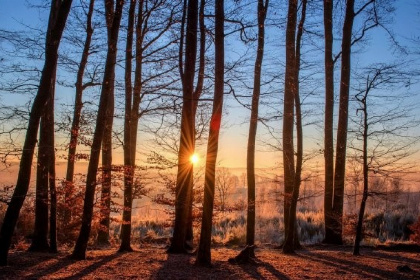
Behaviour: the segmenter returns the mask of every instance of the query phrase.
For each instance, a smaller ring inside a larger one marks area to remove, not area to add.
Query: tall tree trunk
[[[334,72],[333,49],[333,5],[332,0],[324,0],[324,27],[325,49],[325,108],[324,131],[324,151],[325,173],[324,182],[325,180],[324,205],[325,235],[324,243],[330,243],[333,241],[334,231],[332,224],[332,212],[334,185],[334,163],[333,130],[334,100]]]
[[[264,51],[265,21],[269,0],[258,0],[258,37],[257,54],[254,67],[254,83],[251,108],[251,112],[248,141],[247,150],[247,171],[248,193],[247,223],[246,240],[246,245],[251,246],[255,244],[255,152],[256,136],[258,121],[259,102],[261,87],[261,73]]]
[[[52,95],[51,100],[47,103],[46,116],[48,135],[47,133],[48,141],[48,180],[50,195],[50,227],[49,231],[50,243],[50,252],[55,253],[57,252],[57,195],[56,188],[55,155],[55,138],[54,134],[55,132],[54,123],[55,125],[54,116],[54,106],[55,86],[55,82],[56,78],[54,75],[54,81],[51,85],[52,89],[51,88]]]
[[[64,0],[62,1],[52,0],[47,34],[44,67],[41,76],[39,88],[31,109],[27,132],[24,142],[16,186],[4,218],[0,233],[0,266],[7,265],[7,257],[14,229],[18,220],[19,214],[28,190],[31,174],[31,168],[37,137],[40,119],[44,112],[45,106],[51,97],[50,91],[51,85],[54,81],[58,55],[58,48],[70,9],[72,0]]]
[[[86,36],[82,55],[77,74],[77,77],[75,85],[76,90],[75,97],[75,102],[72,123],[70,133],[70,139],[67,163],[67,167],[65,185],[65,201],[64,222],[65,226],[69,224],[71,220],[72,212],[71,210],[73,203],[74,184],[73,186],[76,154],[77,145],[80,127],[80,118],[83,105],[82,98],[84,88],[83,83],[83,78],[88,59],[93,31],[92,24],[91,24],[94,7],[94,0],[90,0],[89,8],[86,21]]]
[[[298,27],[296,41],[296,52],[295,73],[296,77],[295,78],[296,82],[294,95],[296,114],[296,139],[297,143],[296,158],[295,183],[293,194],[292,207],[291,215],[293,215],[290,219],[294,221],[293,247],[297,249],[301,247],[299,240],[297,227],[296,220],[296,209],[301,183],[301,177],[303,162],[303,129],[301,107],[300,95],[299,76],[300,71],[301,49],[301,44],[306,16],[307,0],[302,0],[301,17]]]
[[[193,106],[194,126],[195,129],[195,125],[196,111],[197,113],[199,99],[202,93],[204,83],[205,61],[205,50],[206,36],[205,17],[204,13],[205,5],[205,0],[200,0],[199,17],[200,42],[199,57],[199,63],[198,76],[195,90],[193,96]],[[194,246],[193,243],[193,210],[194,192],[193,187],[190,190],[190,200],[188,203],[189,210],[188,215],[188,220],[186,236],[185,246],[187,250],[192,250]],[[193,146],[195,151],[196,132],[194,128],[194,142]]]
[[[294,252],[293,240],[294,230],[294,222],[289,219],[294,216],[291,212],[292,210],[293,192],[295,184],[295,174],[294,151],[293,137],[294,117],[294,96],[295,88],[297,83],[296,78],[296,69],[295,65],[296,61],[295,46],[295,39],[297,16],[297,0],[289,0],[288,17],[286,31],[286,69],[285,80],[284,99],[283,122],[283,154],[284,176],[284,191],[285,195],[284,200],[285,241],[283,245],[283,253],[289,253]]]
[[[333,232],[330,243],[338,244],[342,244],[342,225],[343,213],[344,191],[346,156],[348,117],[349,94],[350,84],[350,71],[352,35],[352,31],[354,19],[354,0],[347,0],[346,5],[346,13],[343,27],[342,50],[341,71],[340,94],[339,115],[337,135],[335,171],[334,182],[334,192],[332,212],[333,226]]]
[[[126,53],[125,76],[125,107],[124,130],[124,202],[121,230],[121,242],[119,251],[132,251],[131,244],[131,229],[132,197],[132,193],[135,163],[132,158],[135,154],[135,150],[136,144],[132,138],[134,122],[138,120],[133,119],[132,102],[133,96],[132,81],[131,77],[132,73],[132,63],[133,55],[132,50],[133,44],[134,24],[135,16],[136,0],[131,0],[128,16],[128,25],[127,32]],[[142,23],[142,7],[143,1],[140,1],[138,25]],[[136,62],[138,57],[142,57],[142,53],[136,53]],[[136,79],[138,74],[136,70]],[[137,37],[141,34],[137,33]]]
[[[193,166],[190,161],[190,157],[194,151],[195,124],[194,117],[193,82],[194,84],[195,69],[197,46],[197,33],[198,11],[198,0],[190,0],[188,3],[187,19],[185,59],[184,71],[180,65],[181,78],[183,86],[183,103],[181,119],[181,129],[180,144],[178,156],[178,167],[176,187],[175,214],[175,220],[173,238],[168,252],[173,253],[186,253],[185,245],[187,233],[189,212],[191,200],[191,189],[193,186]]]
[[[94,198],[96,185],[96,177],[98,169],[100,150],[104,134],[106,123],[105,117],[109,115],[109,101],[114,88],[115,76],[115,69],[117,49],[117,44],[120,24],[124,2],[123,0],[117,1],[115,7],[115,13],[113,0],[106,0],[105,5],[107,22],[112,22],[111,27],[111,31],[108,35],[108,49],[103,82],[99,105],[95,130],[91,150],[91,154],[89,162],[86,183],[86,189],[84,203],[81,229],[74,249],[72,254],[72,258],[77,259],[85,259],[86,254],[86,250],[90,232],[93,213]]]
[[[296,139],[297,143],[296,152],[296,167],[294,176],[294,183],[291,200],[289,214],[289,227],[286,233],[285,241],[283,246],[283,250],[285,253],[289,253],[293,252],[295,248],[300,248],[300,245],[298,237],[296,219],[296,212],[301,182],[301,177],[303,161],[303,134],[302,119],[300,95],[299,82],[301,51],[301,42],[302,40],[304,23],[306,18],[306,12],[307,0],[302,0],[301,20],[300,19],[297,31],[295,47],[295,61],[294,66],[295,68],[294,73],[295,77],[294,79],[295,83],[292,89],[293,91],[294,101],[296,112]]]
[[[200,239],[197,255],[196,264],[203,265],[211,265],[211,242],[212,222],[214,201],[215,181],[215,172],[218,149],[219,135],[221,123],[223,105],[224,75],[224,0],[215,0],[215,76],[214,95],[213,108],[209,132],[209,136],[207,150],[205,175],[204,198]]]

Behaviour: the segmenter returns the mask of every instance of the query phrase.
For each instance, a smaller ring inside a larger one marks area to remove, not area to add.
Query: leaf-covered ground
[[[195,256],[181,255],[168,255],[164,248],[150,245],[145,245],[131,253],[116,253],[116,249],[96,250],[89,250],[85,261],[75,261],[68,258],[68,252],[62,252],[58,254],[40,253],[32,253],[24,251],[11,251],[9,258],[9,266],[0,268],[0,278],[5,279],[223,279],[368,279],[420,279],[420,251],[416,248],[409,250],[399,248],[391,249],[381,249],[363,248],[360,257],[352,256],[350,247],[312,246],[299,251],[294,255],[284,255],[279,250],[267,248],[256,249],[258,264],[232,265],[226,260],[237,255],[240,249],[219,247],[212,250],[213,267],[209,268],[194,266]]]

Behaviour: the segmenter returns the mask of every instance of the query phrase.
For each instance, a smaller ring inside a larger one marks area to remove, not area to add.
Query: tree
[[[90,0],[88,11],[86,17],[86,35],[82,54],[77,73],[77,76],[75,86],[76,90],[75,95],[75,99],[73,115],[70,133],[70,140],[68,149],[67,166],[65,185],[65,199],[64,224],[66,225],[70,222],[71,216],[71,209],[67,209],[71,207],[71,199],[74,189],[73,181],[74,179],[74,172],[76,157],[76,151],[78,139],[79,139],[81,114],[83,106],[83,92],[86,87],[94,83],[83,83],[83,79],[90,52],[93,32],[92,23],[92,19],[94,8],[94,0]]]
[[[176,187],[175,214],[175,221],[172,241],[168,252],[173,253],[182,253],[186,252],[185,243],[187,239],[188,219],[190,216],[190,204],[192,200],[193,172],[193,166],[189,159],[194,152],[195,133],[194,110],[194,102],[193,98],[194,90],[193,86],[195,73],[195,68],[197,48],[197,33],[198,11],[198,0],[189,0],[191,1],[184,0],[183,16],[182,21],[180,47],[180,68],[179,66],[183,92],[183,101],[181,119],[180,145],[178,155],[178,167]],[[183,28],[185,20],[185,13],[187,13],[187,27],[185,33],[185,62],[183,63],[182,53],[184,33]]]
[[[199,246],[197,252],[196,264],[203,265],[211,265],[211,238],[215,185],[215,171],[218,149],[219,136],[221,124],[224,88],[224,0],[215,0],[215,71],[214,94],[212,117],[211,117],[207,150],[204,189],[204,198],[201,229]]]
[[[359,129],[355,131],[357,139],[361,139],[362,143],[362,147],[352,146],[356,151],[361,153],[363,173],[363,191],[358,216],[354,246],[353,251],[353,255],[360,255],[360,244],[362,237],[363,223],[367,199],[369,195],[373,195],[373,190],[369,190],[369,173],[371,172],[388,177],[394,176],[401,172],[408,172],[414,165],[406,160],[410,154],[410,150],[419,139],[415,136],[406,134],[407,127],[416,128],[420,123],[407,115],[411,108],[403,106],[398,100],[401,96],[390,98],[381,94],[374,95],[374,92],[385,89],[390,90],[400,88],[410,83],[407,75],[399,70],[397,65],[382,65],[371,66],[367,71],[368,73],[365,82],[359,90],[355,97],[359,105],[355,113],[361,112],[359,123]],[[375,109],[376,104],[388,109]],[[396,107],[393,103],[400,103]]]
[[[339,53],[332,59],[332,22],[333,18],[332,7],[332,2],[324,1],[324,15],[325,45],[325,65],[326,69],[325,73],[326,89],[325,126],[324,152],[326,169],[325,178],[324,213],[325,219],[325,237],[324,242],[331,244],[342,244],[342,228],[346,158],[349,98],[351,65],[351,53],[352,46],[363,39],[367,31],[377,26],[381,26],[390,34],[390,32],[381,21],[379,14],[386,11],[380,11],[379,7],[389,5],[386,1],[378,3],[374,0],[367,0],[359,4],[355,12],[355,0],[346,0],[344,22],[342,30],[341,49]],[[333,64],[341,57],[340,103],[339,101],[338,123],[336,141],[336,148],[335,167],[333,164],[333,149],[330,147],[333,145],[332,130],[334,105],[332,101],[334,96],[333,89]],[[356,32],[353,32],[353,26],[355,18],[365,12],[365,17],[361,26]],[[392,8],[387,8],[386,13],[392,12]]]
[[[300,51],[303,32],[303,27],[306,16],[306,9],[307,1],[303,0],[302,5],[301,18],[297,27],[297,33],[296,35],[297,13],[297,1],[290,0],[289,3],[288,17],[286,33],[286,69],[284,99],[283,128],[283,152],[285,191],[284,207],[285,227],[285,240],[283,246],[283,253],[293,253],[295,247],[298,243],[296,227],[296,210],[301,181],[302,166],[303,160],[303,145],[302,124],[301,107],[299,94]],[[296,164],[295,166],[294,142],[293,135],[294,117],[296,113],[297,150],[296,153]],[[296,112],[293,111],[295,106]]]
[[[247,219],[246,242],[247,247],[237,256],[232,260],[238,263],[249,262],[255,255],[254,251],[255,243],[255,184],[255,155],[256,137],[258,121],[259,102],[261,89],[261,79],[262,65],[264,53],[265,20],[266,18],[269,0],[263,1],[264,0],[259,0],[257,4],[258,32],[257,54],[254,66],[254,84],[252,98],[250,124],[249,129],[247,151],[247,180],[248,184],[247,207]]]
[[[51,97],[51,85],[55,80],[55,76],[58,54],[58,48],[70,9],[72,0],[65,0],[61,1],[53,0],[51,4],[50,14],[46,38],[45,57],[45,61],[37,94],[33,102],[21,158],[20,165],[16,187],[6,212],[0,232],[0,265],[7,265],[7,256],[10,245],[13,232],[22,206],[28,190],[32,163],[37,137],[40,119],[44,112],[45,106],[49,101]]]
[[[324,30],[325,50],[324,54],[325,74],[325,97],[324,130],[324,180],[325,184],[324,199],[325,240],[326,243],[333,237],[332,219],[332,205],[334,189],[334,138],[333,134],[334,112],[334,71],[333,48],[333,0],[324,0],[324,21]]]
[[[93,138],[86,180],[86,188],[83,211],[82,224],[80,232],[74,249],[72,254],[72,258],[77,259],[85,259],[87,245],[89,237],[93,213],[94,196],[96,185],[96,177],[98,169],[99,157],[106,124],[106,116],[109,115],[109,101],[112,97],[112,93],[114,88],[116,56],[117,52],[117,44],[120,24],[124,2],[123,0],[116,1],[114,10],[114,0],[106,0],[105,5],[105,15],[108,22],[112,22],[108,36],[108,51],[106,61],[105,70],[100,99],[95,130]]]
[[[215,186],[215,190],[217,190],[217,194],[220,207],[220,211],[224,212],[225,210],[226,212],[227,204],[227,198],[233,186],[234,182],[233,180],[234,178],[227,168],[223,167],[216,169],[216,174],[215,179],[216,181]]]

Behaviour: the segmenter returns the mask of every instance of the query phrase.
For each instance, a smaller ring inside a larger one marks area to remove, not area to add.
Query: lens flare
[[[190,158],[190,162],[193,164],[197,164],[199,161],[199,156],[197,154],[193,154]]]

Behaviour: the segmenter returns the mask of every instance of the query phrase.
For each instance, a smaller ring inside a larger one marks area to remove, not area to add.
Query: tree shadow
[[[114,254],[101,257],[95,257],[96,261],[88,266],[79,271],[75,274],[70,275],[72,276],[65,277],[62,279],[79,279],[93,272],[109,262],[121,255],[121,253],[114,253]],[[67,267],[75,263],[80,261],[72,259],[66,256],[67,257],[62,257],[59,261],[52,265],[47,267],[41,271],[37,272],[29,277],[36,279],[54,274],[54,273]]]
[[[286,280],[290,279],[291,278],[282,273],[274,267],[274,266],[267,262],[265,262],[258,258],[255,258],[256,262],[256,264],[238,264],[237,266],[239,267],[247,274],[251,277],[255,279],[265,279],[266,276],[263,276],[259,270],[259,268],[261,268],[267,270],[271,275],[277,279]]]
[[[321,263],[327,266],[333,267],[339,270],[338,273],[343,273],[350,272],[357,275],[361,278],[370,278],[374,277],[380,279],[403,279],[408,276],[400,273],[395,266],[395,270],[384,270],[366,265],[360,262],[352,261],[348,256],[337,258],[327,255],[322,253],[322,251],[318,252],[310,251],[305,251],[298,255],[304,258],[308,259],[314,263]],[[414,270],[412,274],[418,275]],[[371,255],[367,256],[371,258]]]

